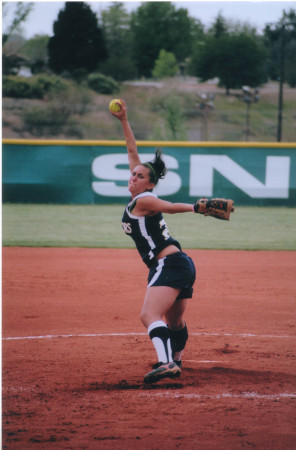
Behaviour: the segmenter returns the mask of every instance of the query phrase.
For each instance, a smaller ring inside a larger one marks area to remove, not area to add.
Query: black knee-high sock
[[[185,324],[184,328],[177,330],[173,330],[169,329],[169,333],[171,342],[172,352],[172,356],[174,360],[179,360],[181,359],[181,355],[186,345],[186,343],[188,339],[188,330],[186,324]]]
[[[166,363],[172,361],[172,352],[170,338],[169,329],[163,321],[154,321],[148,328],[148,333],[151,339],[157,353],[159,363],[160,362]]]

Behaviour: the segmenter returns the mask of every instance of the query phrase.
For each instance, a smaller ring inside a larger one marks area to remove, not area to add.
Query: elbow
[[[166,211],[162,211],[168,214],[176,214],[178,211],[175,209],[173,203]]]

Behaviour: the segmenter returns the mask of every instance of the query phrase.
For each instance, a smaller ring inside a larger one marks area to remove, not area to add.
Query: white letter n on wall
[[[288,198],[289,192],[290,157],[271,156],[267,156],[266,161],[266,169],[265,184],[261,182],[226,155],[191,155],[190,164],[189,195],[194,197],[209,196],[213,196],[214,176],[214,169],[248,195],[253,198]]]

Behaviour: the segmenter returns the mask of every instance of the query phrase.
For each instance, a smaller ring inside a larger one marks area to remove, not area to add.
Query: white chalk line
[[[205,364],[212,363],[210,364],[215,363],[223,363],[224,365],[225,361],[219,360],[188,360],[182,359],[183,362],[192,363],[203,363]]]
[[[162,392],[158,393],[153,392],[142,392],[138,394],[141,396],[150,397],[152,396],[160,398],[188,399],[208,400],[233,399],[256,399],[271,400],[273,401],[283,399],[296,399],[296,393],[291,393],[283,392],[285,393],[267,394],[260,394],[256,392],[248,392],[237,394],[225,392],[214,395],[210,394],[184,393]]]
[[[121,336],[140,336],[142,335],[146,337],[147,333],[96,333],[94,334],[71,334],[49,335],[41,335],[33,336],[11,337],[4,337],[1,339],[6,340],[14,340],[35,339],[49,339],[66,338],[87,337],[111,337],[116,336],[114,337]]]
[[[195,400],[210,400],[233,399],[254,399],[269,400],[273,401],[283,399],[296,399],[296,392],[294,393],[287,392],[270,394],[260,394],[257,392],[252,391],[250,392],[244,392],[237,394],[228,392],[224,392],[213,395],[214,394],[182,393],[177,393],[169,391],[167,392],[153,392],[134,391],[133,395],[137,395],[141,397],[152,397],[165,398]],[[3,393],[17,392],[36,392],[40,393],[47,391],[40,389],[36,389],[33,387],[25,387],[3,386]],[[120,389],[121,396],[123,393]],[[110,395],[110,392],[107,393]]]
[[[50,334],[46,335],[26,336],[6,337],[2,337],[2,340],[6,341],[15,340],[30,340],[51,339],[64,338],[97,337],[111,337],[134,336],[146,336],[148,333],[94,333],[92,334],[64,334],[54,335]],[[194,333],[190,333],[191,336],[218,336],[231,337],[254,338],[264,338],[277,339],[288,338],[286,339],[296,338],[296,336],[282,335],[271,335],[267,334],[265,335],[261,335],[245,333],[236,334],[230,333]]]

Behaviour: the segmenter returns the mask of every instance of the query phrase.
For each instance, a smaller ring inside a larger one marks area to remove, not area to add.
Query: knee
[[[148,328],[149,324],[149,316],[145,310],[143,308],[142,312],[141,310],[140,319],[146,328]]]
[[[148,328],[150,324],[158,320],[161,320],[161,316],[154,311],[148,308],[143,307],[142,312],[141,310],[140,318],[145,327]]]

